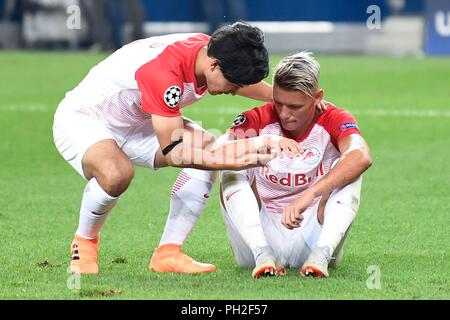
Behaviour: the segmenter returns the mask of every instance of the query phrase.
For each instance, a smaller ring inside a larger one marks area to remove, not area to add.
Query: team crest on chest
[[[232,127],[236,127],[242,124],[246,121],[246,116],[244,114],[240,114],[233,122]]]
[[[165,91],[164,96],[164,100],[167,105],[171,108],[175,108],[179,103],[181,98],[181,91],[180,87],[176,86],[171,86]]]
[[[321,159],[321,152],[318,148],[314,147],[308,147],[303,153],[303,161],[308,165],[316,165]]]

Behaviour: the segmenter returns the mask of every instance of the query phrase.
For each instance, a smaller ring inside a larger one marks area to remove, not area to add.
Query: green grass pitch
[[[321,83],[326,99],[354,113],[371,148],[374,164],[364,177],[362,203],[355,223],[347,240],[341,268],[331,271],[331,277],[325,280],[305,279],[300,277],[297,270],[289,270],[286,277],[255,280],[251,279],[251,270],[241,269],[235,265],[227,239],[224,224],[218,208],[218,194],[216,185],[202,217],[185,245],[185,251],[198,260],[217,264],[217,273],[197,276],[149,273],[147,269],[151,253],[158,243],[167,217],[170,190],[179,170],[167,169],[155,172],[139,168],[131,186],[110,216],[103,230],[100,248],[100,275],[81,277],[81,290],[68,289],[69,246],[78,222],[78,212],[84,181],[60,156],[53,145],[51,128],[54,110],[66,91],[74,87],[104,55],[81,53],[36,53],[1,52],[0,57],[0,239],[0,299],[314,299],[450,299],[450,60],[445,58],[424,59],[345,56],[318,56],[322,69]],[[195,120],[202,120],[204,127],[225,130],[239,112],[260,104],[238,97],[209,97],[185,110],[184,114]],[[373,276],[371,266],[379,268],[381,279],[381,289],[368,289],[367,282]],[[275,65],[280,56],[272,56],[270,64]]]

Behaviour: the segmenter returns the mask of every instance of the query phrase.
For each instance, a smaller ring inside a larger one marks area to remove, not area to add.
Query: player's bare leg
[[[201,215],[216,178],[216,172],[193,169],[183,169],[175,181],[171,194],[169,214],[159,246],[154,252],[150,261],[149,270],[157,272],[195,273],[216,272],[216,266],[206,263],[201,263],[196,261],[182,252],[182,247]],[[185,128],[191,133],[202,148],[205,148],[214,141],[214,137],[209,134],[200,127],[193,124],[189,121],[185,120]],[[155,166],[163,163],[162,154],[158,153],[155,162]]]
[[[134,169],[132,164],[128,158],[118,146],[114,140],[103,140],[91,146],[86,152],[83,158],[82,162],[84,174],[89,181],[84,191],[80,212],[80,218],[79,225],[71,245],[71,271],[83,274],[95,274],[99,272],[98,257],[99,233],[109,213],[117,202],[119,197],[128,187],[134,176]]]

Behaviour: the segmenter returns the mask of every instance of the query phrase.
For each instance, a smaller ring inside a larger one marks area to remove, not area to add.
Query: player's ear
[[[210,70],[213,71],[217,68],[219,67],[219,61],[216,59],[211,59],[210,66]]]
[[[319,89],[316,93],[314,97],[314,99],[315,105],[319,104],[323,99],[324,93],[322,89]]]

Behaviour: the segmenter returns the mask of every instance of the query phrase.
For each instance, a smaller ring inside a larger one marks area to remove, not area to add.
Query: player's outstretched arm
[[[354,181],[365,171],[372,165],[372,161],[368,145],[362,137],[358,134],[352,134],[342,138],[338,143],[338,148],[341,153],[341,157],[334,167],[318,182],[310,188],[303,192],[301,196],[286,207],[283,211],[282,223],[289,229],[299,227],[302,219],[302,213],[313,203],[315,198],[330,193],[334,190],[342,187]]]
[[[261,81],[261,82],[254,84],[241,87],[236,93],[241,96],[242,96],[256,100],[266,102],[271,102],[273,99],[273,91],[272,86],[268,83],[264,81]]]
[[[373,164],[368,145],[360,134],[352,134],[342,138],[338,143],[338,146],[341,156],[336,164],[327,175],[322,178],[322,179],[307,191],[311,192],[316,197],[329,193],[336,189],[340,188],[354,181]]]
[[[225,141],[215,145],[209,150],[202,149],[202,141],[194,141],[197,137],[184,129],[182,117],[165,117],[154,115],[152,117],[153,126],[159,141],[161,148],[168,164],[173,167],[194,168],[206,170],[240,170],[262,165],[273,159],[279,152],[287,151],[294,152],[301,152],[300,148],[296,142],[292,140],[269,135],[246,139],[230,141]]]
[[[242,87],[237,91],[237,94],[245,97],[260,101],[267,102],[273,102],[273,89],[271,85],[264,81],[259,82],[259,83]],[[323,113],[328,109],[326,100],[321,100],[316,107],[319,113]]]

